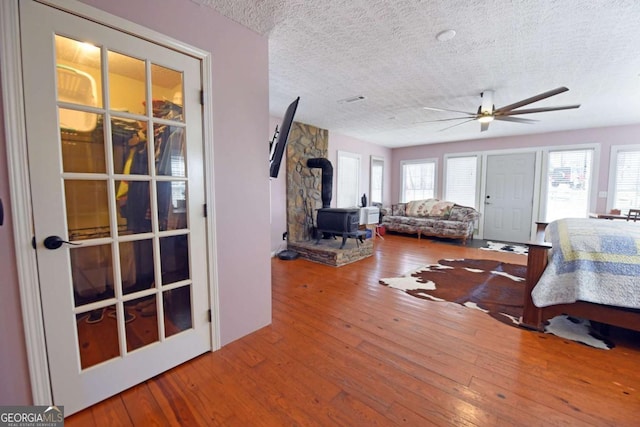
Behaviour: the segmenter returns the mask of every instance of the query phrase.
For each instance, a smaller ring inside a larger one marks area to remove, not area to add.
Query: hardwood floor
[[[105,425],[235,425],[242,426],[333,425],[356,426],[387,425],[425,426],[430,425],[482,426],[589,425],[636,426],[640,412],[640,335],[616,330],[616,348],[606,352],[548,335],[509,327],[480,312],[454,304],[424,301],[378,284],[378,278],[398,276],[414,268],[445,258],[483,258],[526,264],[526,256],[486,251],[406,236],[386,235],[384,241],[376,239],[373,257],[341,268],[329,267],[302,260],[286,261],[272,259],[273,324],[226,346],[219,351],[202,356],[66,419],[66,426]]]

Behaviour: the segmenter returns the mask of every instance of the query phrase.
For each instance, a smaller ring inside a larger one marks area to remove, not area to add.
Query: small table
[[[626,215],[606,213],[589,213],[589,218],[604,219],[613,220],[617,219],[624,220],[625,220],[629,217]]]

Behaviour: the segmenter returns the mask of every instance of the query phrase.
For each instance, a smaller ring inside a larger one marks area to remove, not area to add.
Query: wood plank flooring
[[[453,304],[424,301],[378,284],[378,278],[398,276],[414,268],[445,258],[485,258],[526,265],[526,256],[488,251],[412,237],[387,234],[384,240],[375,239],[374,257],[343,267],[329,267],[299,259],[294,261],[272,260],[273,324],[216,351],[199,357],[66,419],[66,426],[104,425],[275,426],[384,426],[395,425],[418,426],[485,426],[590,425],[635,426],[640,422],[640,335],[623,330],[613,330],[618,347],[606,352],[548,335],[509,327],[480,312]]]

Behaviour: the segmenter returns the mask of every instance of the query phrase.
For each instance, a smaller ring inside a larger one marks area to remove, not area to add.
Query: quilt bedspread
[[[552,243],[548,265],[532,292],[532,298],[535,305],[541,307],[565,303],[572,303],[578,300],[601,304],[640,309],[640,224],[631,222],[594,219],[572,219],[558,220],[550,223],[546,230],[546,240]]]

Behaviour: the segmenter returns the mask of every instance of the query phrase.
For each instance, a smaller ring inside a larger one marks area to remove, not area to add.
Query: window
[[[581,149],[577,150],[549,151],[546,175],[547,181],[546,218],[547,222],[562,218],[572,217],[579,218],[587,218],[589,209],[589,199],[592,177],[593,149]]]
[[[612,147],[610,174],[610,182],[614,182],[611,196],[612,204],[610,208],[620,209],[622,214],[626,214],[630,208],[640,208],[640,146],[624,146]]]
[[[478,163],[478,157],[474,155],[473,156],[457,157],[449,157],[445,159],[445,180],[444,199],[464,206],[477,207],[478,181],[477,177]]]
[[[360,155],[342,151],[338,151],[337,188],[337,208],[345,208],[356,207],[360,205]]]
[[[370,190],[370,204],[377,203],[383,204],[383,187],[384,165],[384,159],[379,157],[371,156]]]
[[[414,200],[419,200],[433,198],[435,197],[435,183],[436,161],[434,158],[428,160],[406,161],[401,162],[402,183],[401,192],[401,202],[406,202]]]

